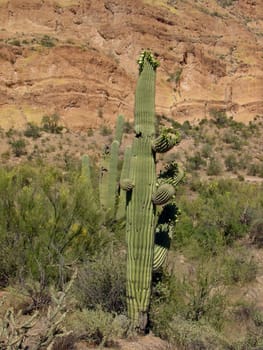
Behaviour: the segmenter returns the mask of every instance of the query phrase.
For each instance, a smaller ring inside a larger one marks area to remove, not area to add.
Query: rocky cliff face
[[[158,72],[156,108],[158,113],[167,115],[179,121],[188,120],[197,120],[209,116],[209,111],[214,108],[226,111],[237,120],[248,121],[263,113],[263,0],[99,0],[0,0],[0,125],[5,128],[13,126],[20,127],[28,121],[39,122],[44,114],[58,113],[67,127],[78,128],[97,127],[102,123],[113,124],[118,113],[124,114],[128,119],[132,119],[135,83],[137,76],[137,68],[135,61],[142,48],[151,48],[162,62]]]

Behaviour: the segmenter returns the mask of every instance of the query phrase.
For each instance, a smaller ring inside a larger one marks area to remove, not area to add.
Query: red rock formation
[[[96,127],[102,123],[114,123],[117,113],[122,113],[132,119],[135,81],[137,77],[137,68],[135,62],[142,48],[151,48],[156,54],[161,62],[158,74],[157,89],[157,111],[182,121],[186,119],[193,120],[209,117],[209,109],[214,108],[225,109],[228,114],[239,120],[248,121],[263,113],[263,85],[262,81],[263,63],[263,4],[261,0],[233,0],[232,5],[224,8],[220,4],[220,0],[177,1],[137,0],[47,0],[37,1],[1,0],[0,8],[0,125],[6,127],[23,125],[27,121],[34,120],[39,122],[44,114],[57,112],[67,126],[77,128]]]

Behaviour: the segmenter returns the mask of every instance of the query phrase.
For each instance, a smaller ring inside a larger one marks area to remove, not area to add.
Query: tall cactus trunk
[[[156,219],[155,218],[155,206],[152,201],[152,195],[155,191],[156,181],[155,156],[152,150],[152,142],[155,137],[155,74],[155,70],[148,60],[146,60],[138,80],[135,99],[135,133],[136,133],[132,147],[132,152],[130,172],[130,178],[134,186],[132,190],[128,195],[126,233],[128,254],[127,259],[127,301],[128,313],[135,328],[144,331],[147,325],[148,319],[148,311],[150,302],[154,252],[154,239]]]
[[[126,217],[127,263],[127,304],[128,314],[135,329],[144,332],[147,326],[150,302],[153,271],[160,269],[166,258],[178,214],[178,210],[174,201],[175,188],[185,175],[178,167],[176,162],[171,162],[156,176],[155,153],[165,153],[179,142],[179,135],[172,129],[163,127],[156,138],[155,119],[155,84],[157,63],[150,51],[143,51],[139,60],[139,77],[136,89],[135,104],[135,135],[131,149],[126,150],[121,176],[118,180],[118,156],[124,121],[122,115],[118,118],[115,138],[110,149],[106,148],[101,168],[100,189],[100,207],[105,213],[104,222],[116,220],[121,223]],[[83,157],[82,170],[82,176],[86,177],[86,185],[91,187],[88,157]]]

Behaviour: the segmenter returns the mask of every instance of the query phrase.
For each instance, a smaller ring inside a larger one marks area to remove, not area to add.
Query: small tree
[[[42,127],[44,131],[56,134],[62,133],[61,132],[63,128],[59,123],[60,118],[58,114],[57,115],[56,113],[49,116],[47,115],[43,116],[42,120],[41,121]]]
[[[26,148],[26,143],[24,139],[19,139],[10,142],[12,149],[12,151],[16,157],[19,157],[26,154],[27,153]]]
[[[24,132],[24,136],[29,137],[33,137],[31,138],[36,139],[39,138],[41,136],[40,131],[40,129],[38,125],[32,122],[28,122],[30,123],[27,123],[27,127],[25,131]]]

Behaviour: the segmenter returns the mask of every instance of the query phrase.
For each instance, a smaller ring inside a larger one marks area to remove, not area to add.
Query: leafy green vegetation
[[[230,6],[232,6],[235,2],[237,0],[216,0],[218,4],[224,8]]]
[[[76,134],[62,131],[59,118],[48,116],[40,126],[28,124],[23,132],[13,129],[0,133],[7,146],[3,149],[0,173],[0,287],[27,296],[17,304],[13,316],[18,324],[22,324],[19,309],[28,320],[37,312],[41,313],[35,317],[47,318],[47,308],[57,308],[52,296],[64,290],[76,268],[78,273],[63,309],[68,311],[63,322],[59,324],[58,331],[66,330],[63,336],[53,340],[57,347],[71,346],[80,339],[85,339],[91,344],[113,346],[116,337],[129,335],[129,327],[125,299],[125,279],[126,249],[123,225],[115,220],[105,221],[105,211],[100,208],[98,182],[100,175],[97,152],[103,147],[95,142],[101,131],[97,130]],[[150,320],[150,328],[154,333],[178,347],[185,349],[251,349],[261,346],[263,341],[262,326],[262,314],[256,303],[247,298],[245,292],[256,285],[262,269],[260,264],[263,242],[262,230],[263,198],[261,152],[259,145],[262,137],[261,120],[256,120],[247,125],[235,121],[224,114],[217,114],[194,125],[187,121],[181,124],[161,115],[158,119],[160,126],[167,126],[180,131],[183,142],[177,148],[176,152],[169,151],[167,156],[159,155],[158,162],[170,160],[180,161],[188,170],[183,184],[177,190],[176,201],[180,214],[173,233],[167,264],[163,269],[163,274],[155,273]],[[92,195],[81,173],[80,157],[75,155],[82,147],[89,155],[91,165]],[[23,139],[25,148],[20,155],[16,157],[16,143]],[[128,138],[132,127],[129,122],[124,138]],[[232,327],[236,331],[230,334],[227,330]],[[4,307],[1,316],[6,317]],[[107,135],[105,142],[111,141]]]
[[[55,113],[56,114],[42,116],[44,117],[42,119],[41,121],[42,127],[44,131],[49,132],[55,134],[60,134],[63,128],[59,123],[60,119],[59,115]]]
[[[19,139],[10,141],[10,143],[12,150],[13,154],[17,157],[19,157],[27,153],[26,150],[26,143],[24,139],[20,138]]]
[[[56,39],[51,37],[47,35],[44,35],[40,40],[40,44],[45,47],[49,47],[50,48],[55,46],[57,40]]]
[[[89,204],[90,193],[78,167],[60,169],[54,166],[43,166],[33,162],[10,168],[0,168],[0,258],[2,262],[0,269],[0,281],[2,287],[11,286],[22,289],[31,296],[32,303],[20,305],[21,310],[41,310],[52,303],[52,288],[59,290],[64,288],[74,269],[78,268],[78,276],[75,281],[71,294],[74,299],[74,304],[66,305],[71,310],[65,319],[64,327],[74,330],[70,338],[65,338],[70,343],[84,337],[97,344],[111,345],[115,336],[125,336],[129,328],[129,322],[126,316],[125,293],[125,259],[126,253],[123,228],[117,225],[105,226],[103,213]],[[251,236],[256,237],[255,248],[260,240],[261,233],[259,220],[263,212],[263,186],[232,180],[219,179],[205,181],[192,178],[189,174],[184,184],[177,193],[177,201],[181,214],[173,235],[171,256],[161,278],[156,274],[153,298],[150,316],[150,326],[156,335],[186,349],[191,349],[198,344],[206,349],[214,348],[223,349],[230,347],[252,349],[252,345],[243,344],[260,344],[262,337],[260,331],[261,317],[257,309],[250,313],[249,320],[252,323],[256,341],[252,342],[249,337],[250,331],[244,334],[244,339],[237,344],[237,340],[229,339],[224,332],[226,324],[233,323],[237,328],[244,320],[237,321],[236,308],[228,297],[228,290],[237,286],[241,287],[254,281],[258,273],[258,266],[248,249],[243,246],[242,240],[251,232]],[[176,257],[178,254],[183,256],[188,267],[186,270]],[[93,181],[94,191],[97,187],[95,167]]]

